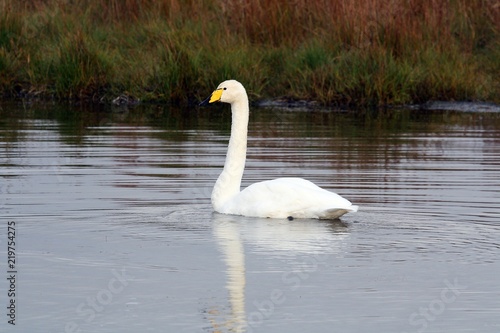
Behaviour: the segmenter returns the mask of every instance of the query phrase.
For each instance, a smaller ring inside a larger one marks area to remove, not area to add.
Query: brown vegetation
[[[420,102],[432,99],[459,100],[498,100],[500,88],[500,4],[492,0],[405,1],[303,0],[229,0],[225,1],[203,0],[85,0],[81,1],[45,0],[17,2],[0,0],[0,90],[5,95],[39,94],[59,98],[106,99],[124,93],[146,100],[181,102],[197,99],[212,89],[223,79],[234,78],[245,84],[253,98],[287,97],[314,100],[327,104],[358,105],[375,105]]]

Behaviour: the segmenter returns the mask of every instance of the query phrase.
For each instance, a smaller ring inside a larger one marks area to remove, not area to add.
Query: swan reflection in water
[[[216,332],[243,332],[254,331],[260,323],[251,318],[257,318],[253,312],[247,315],[245,307],[245,289],[247,282],[245,270],[245,258],[244,243],[255,253],[279,259],[281,257],[286,258],[289,267],[283,271],[282,280],[283,284],[281,300],[286,301],[284,293],[293,291],[295,287],[292,276],[296,274],[295,278],[307,279],[307,268],[302,260],[293,261],[293,257],[308,258],[308,262],[316,263],[315,267],[309,267],[309,274],[316,270],[319,262],[324,261],[331,256],[343,256],[349,235],[347,225],[339,220],[323,221],[308,219],[297,219],[292,221],[260,218],[250,218],[238,216],[212,213],[212,222],[214,235],[222,254],[226,267],[226,285],[230,309],[230,313],[224,313],[213,308],[208,311],[211,324]],[[225,308],[220,304],[219,308]]]

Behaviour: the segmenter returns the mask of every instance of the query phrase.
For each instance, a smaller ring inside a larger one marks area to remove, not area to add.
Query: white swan
[[[240,191],[241,182],[245,165],[247,145],[247,132],[249,117],[249,105],[246,91],[242,84],[234,80],[228,80],[221,83],[217,88],[207,99],[200,103],[200,106],[219,101],[231,104],[232,116],[231,134],[224,168],[213,188],[211,199],[214,210],[219,213],[257,217],[280,218],[306,218],[335,219],[349,212],[356,212],[358,208],[349,201],[335,193],[322,189],[311,182],[300,178],[281,178],[255,183]]]

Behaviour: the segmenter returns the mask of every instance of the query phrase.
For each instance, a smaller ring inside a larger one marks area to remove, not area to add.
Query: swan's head
[[[221,83],[213,93],[206,99],[200,103],[200,107],[206,105],[210,103],[218,102],[222,102],[231,104],[242,101],[247,101],[247,96],[246,91],[242,84],[235,80],[228,80]]]

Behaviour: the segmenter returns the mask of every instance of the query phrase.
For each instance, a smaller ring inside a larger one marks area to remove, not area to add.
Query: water
[[[251,112],[249,151],[243,184],[284,176],[300,176],[338,193],[360,206],[360,212],[346,215],[339,221],[257,219],[213,214],[209,201],[211,188],[222,167],[229,131],[230,113],[223,107],[182,110],[147,107],[141,109],[100,111],[49,105],[23,107],[4,104],[0,110],[1,239],[0,269],[7,278],[7,222],[16,222],[16,324],[18,331],[71,332],[500,332],[500,291],[500,113],[440,111],[436,112],[403,110],[374,113],[329,113],[261,109]],[[8,280],[0,279],[1,327],[8,330]]]

